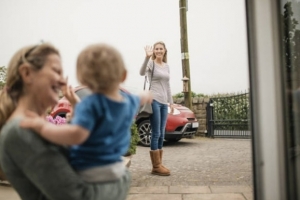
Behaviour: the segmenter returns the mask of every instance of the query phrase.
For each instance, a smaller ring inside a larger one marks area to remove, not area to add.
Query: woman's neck
[[[162,65],[163,64],[163,60],[162,59],[156,58],[155,61],[156,63]]]
[[[39,115],[40,116],[44,116],[46,113],[46,108],[40,104],[37,104],[34,100],[29,98],[30,97],[21,97],[18,101],[17,106],[14,112],[13,111],[12,117],[17,116],[25,116],[26,111],[31,111]]]

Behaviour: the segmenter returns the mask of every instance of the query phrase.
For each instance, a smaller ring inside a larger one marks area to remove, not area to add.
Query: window
[[[288,179],[287,186],[287,191],[289,195],[289,199],[300,199],[300,1],[296,0],[286,1],[288,0],[280,0],[280,23],[281,33],[280,31],[281,39],[282,56],[283,80],[283,87],[285,115],[285,127],[286,149],[287,179]]]

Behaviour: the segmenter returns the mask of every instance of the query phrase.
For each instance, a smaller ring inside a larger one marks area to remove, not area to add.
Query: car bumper
[[[188,123],[184,125],[180,131],[171,131],[173,132],[166,131],[165,134],[165,139],[175,139],[188,138],[193,137],[196,133],[198,128],[198,125],[197,126],[197,127],[195,127],[192,125],[196,123],[194,123]],[[197,125],[198,123],[197,121]]]

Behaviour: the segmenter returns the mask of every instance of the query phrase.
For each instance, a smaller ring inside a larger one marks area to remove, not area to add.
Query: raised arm
[[[150,58],[147,58],[147,56],[144,60],[144,61],[140,69],[140,75],[143,76],[146,74],[146,70],[147,66],[148,63]]]
[[[153,55],[153,50],[152,46],[148,46],[144,47],[144,48],[146,55],[146,56],[140,70],[140,75],[143,76],[147,73],[146,72],[147,65],[151,56]]]

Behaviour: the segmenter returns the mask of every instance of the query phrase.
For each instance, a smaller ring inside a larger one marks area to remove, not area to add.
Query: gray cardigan
[[[76,200],[125,199],[124,195],[126,196],[128,188],[122,188],[124,181],[128,182],[130,178],[128,175],[119,181],[109,183],[104,183],[90,184],[83,181],[74,171],[71,167],[66,157],[62,152],[60,148],[44,140],[37,134],[28,129],[19,128],[20,119],[14,119],[10,121],[2,128],[0,136],[0,161],[1,167],[5,173],[6,177],[18,193],[23,200]]]

